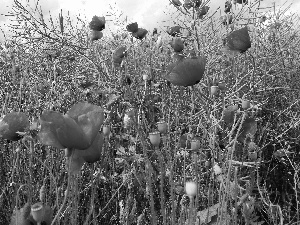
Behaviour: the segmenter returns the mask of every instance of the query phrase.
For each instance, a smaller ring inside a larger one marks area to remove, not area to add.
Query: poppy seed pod
[[[167,29],[167,33],[172,36],[174,37],[180,35],[181,34],[180,29],[182,27],[178,26],[172,26],[174,27],[170,27]]]
[[[1,120],[0,121],[0,137],[1,137],[8,140],[15,141],[16,141],[22,138],[17,132],[23,132],[30,126],[28,118],[24,113],[20,112],[12,112],[8,114]]]
[[[219,91],[219,87],[217,86],[211,86],[211,95],[215,96],[218,95]]]
[[[118,48],[114,51],[113,56],[113,62],[116,64],[121,64],[123,59],[123,58],[127,56],[126,49],[126,47],[124,46],[122,46]]]
[[[127,31],[132,32],[130,33],[134,33],[138,31],[138,26],[137,22],[133,22],[135,23],[128,24],[126,27]]]
[[[242,103],[242,107],[243,109],[247,109],[250,108],[250,101],[246,100],[243,100]]]
[[[168,67],[169,72],[165,77],[165,79],[175,85],[187,87],[188,86],[192,86],[198,83],[199,83],[203,76],[205,69],[206,61],[206,57],[198,56],[200,57],[192,58],[185,58],[176,62],[172,64]]]
[[[168,127],[166,122],[165,121],[161,121],[157,123],[157,126],[160,133],[166,133],[167,129],[167,127]]]
[[[109,125],[105,125],[104,127],[103,125],[103,135],[107,137],[108,135],[109,137],[110,131],[110,126]]]
[[[188,181],[187,183],[186,181],[185,188],[186,193],[189,197],[193,197],[196,196],[197,192],[197,185],[196,183],[192,181]]]
[[[147,30],[142,28],[138,28],[138,30],[136,32],[132,33],[132,36],[136,38],[137,39],[142,40],[146,36],[148,32]]]
[[[103,33],[101,31],[91,30],[89,37],[90,40],[93,41],[101,39],[103,37]]]
[[[160,143],[161,139],[160,141],[160,132],[151,132],[153,133],[149,133],[149,137],[150,141],[153,146],[158,147]]]
[[[38,202],[40,203],[35,203],[35,204],[31,206],[31,214],[34,220],[39,224],[44,220],[45,211],[42,203]]]
[[[179,38],[174,38],[171,43],[171,47],[173,48],[175,52],[181,52],[184,48],[184,44],[182,39],[178,37]]]
[[[200,146],[200,141],[197,139],[195,139],[191,141],[191,149],[195,151],[198,150],[199,150]]]
[[[225,42],[227,48],[232,51],[237,51],[241,53],[245,52],[245,51],[251,47],[251,43],[249,34],[247,26],[246,27],[236,30],[232,32],[226,37]]]
[[[92,20],[89,24],[90,29],[96,31],[103,31],[101,30],[105,29],[105,17],[103,17],[93,16]]]

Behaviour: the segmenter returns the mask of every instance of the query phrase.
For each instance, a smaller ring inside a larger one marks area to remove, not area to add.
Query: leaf
[[[74,154],[82,157],[85,161],[89,163],[93,163],[100,160],[103,143],[104,142],[103,133],[98,132],[98,133],[93,143],[88,149],[84,150],[79,150],[75,149],[74,152],[75,150]]]

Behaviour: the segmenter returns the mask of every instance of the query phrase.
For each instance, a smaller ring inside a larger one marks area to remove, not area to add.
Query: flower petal
[[[100,160],[101,156],[101,152],[103,144],[104,139],[103,137],[103,133],[99,133],[99,131],[92,145],[87,149],[83,151],[81,150],[75,150],[74,154],[75,154],[82,157],[86,162],[93,163]]]

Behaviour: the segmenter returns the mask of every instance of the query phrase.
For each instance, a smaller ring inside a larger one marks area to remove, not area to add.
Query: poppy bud
[[[176,6],[181,6],[183,4],[178,0],[172,0],[172,3]]]
[[[119,66],[122,62],[123,58],[127,56],[126,49],[126,47],[124,46],[122,46],[118,48],[114,51],[113,56],[113,61],[115,64],[119,64]]]

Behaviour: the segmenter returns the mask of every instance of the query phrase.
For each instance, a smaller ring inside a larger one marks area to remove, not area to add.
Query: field
[[[292,6],[279,7],[274,4],[267,8],[260,8],[261,0],[249,1],[242,0],[224,1],[216,12],[210,10],[209,1],[193,0],[170,0],[170,6],[179,18],[171,25],[151,31],[139,26],[139,21],[128,22],[126,18],[116,12],[108,17],[121,27],[113,30],[107,35],[102,34],[109,28],[106,15],[96,15],[90,22],[78,17],[74,19],[65,12],[45,18],[38,3],[33,8],[16,0],[11,11],[8,15],[11,20],[10,28],[13,36],[5,39],[0,48],[0,100],[2,104],[0,126],[0,225],[48,225],[61,224],[96,225],[100,224],[143,225],[195,225],[206,224],[215,225],[300,224],[300,177],[299,113],[300,89],[300,55],[299,16],[289,13]]]

